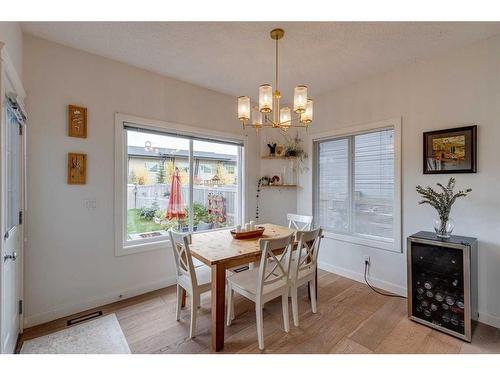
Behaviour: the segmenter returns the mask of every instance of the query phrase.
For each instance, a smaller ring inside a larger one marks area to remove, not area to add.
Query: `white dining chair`
[[[311,231],[296,231],[296,238],[299,242],[292,258],[290,274],[290,293],[292,301],[292,313],[295,326],[299,326],[297,288],[309,282],[309,288],[312,312],[317,313],[316,283],[317,261],[323,229],[319,228]]]
[[[287,217],[288,223],[289,228],[293,229],[302,230],[311,230],[311,228],[313,220],[313,216],[294,214],[287,213]]]
[[[286,236],[269,239],[261,239],[259,242],[261,253],[261,258],[259,267],[231,275],[227,278],[228,284],[228,298],[227,325],[230,326],[234,317],[234,291],[254,302],[255,304],[257,332],[259,349],[264,350],[263,323],[263,307],[265,303],[280,296],[282,297],[282,301],[283,323],[285,332],[289,332],[289,313],[288,309],[289,275],[291,264],[291,254],[293,234]],[[276,255],[277,252],[285,249],[280,255]]]
[[[190,236],[186,234],[175,232],[172,228],[169,232],[173,251],[176,269],[177,288],[176,311],[176,321],[180,320],[183,289],[190,296],[191,310],[190,332],[189,337],[194,338],[196,331],[196,327],[197,311],[200,304],[200,295],[211,290],[211,269],[203,264],[195,267],[189,247],[190,240]]]

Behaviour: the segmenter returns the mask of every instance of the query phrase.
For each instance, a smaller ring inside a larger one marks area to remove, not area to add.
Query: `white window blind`
[[[394,170],[394,131],[393,128],[317,141],[315,149],[316,155],[316,174],[315,203],[314,208],[317,224],[330,232],[385,241],[394,241],[394,191],[395,185]]]

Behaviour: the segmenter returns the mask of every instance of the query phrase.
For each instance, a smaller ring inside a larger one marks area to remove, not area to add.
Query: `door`
[[[1,325],[1,353],[14,353],[18,335],[20,331],[20,321],[21,271],[22,234],[23,172],[23,156],[22,127],[13,110],[6,104],[4,138],[2,157],[4,161],[2,165],[3,175],[1,211],[4,225],[2,236],[2,253],[0,261],[1,273]]]

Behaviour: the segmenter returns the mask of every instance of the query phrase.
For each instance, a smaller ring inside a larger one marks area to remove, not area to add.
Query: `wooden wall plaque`
[[[87,108],[73,105],[68,105],[68,135],[71,137],[87,138]]]
[[[68,159],[67,182],[69,184],[86,184],[86,172],[87,166],[86,168],[87,154],[72,153],[68,153]]]

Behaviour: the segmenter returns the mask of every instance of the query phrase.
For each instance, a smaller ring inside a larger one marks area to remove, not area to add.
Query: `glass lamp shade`
[[[252,109],[252,114],[251,112],[252,118],[252,124],[257,125],[262,125],[262,114],[259,110],[259,108],[258,106],[254,106]]]
[[[272,111],[273,96],[272,89],[271,85],[267,84],[264,84],[259,87],[259,111],[263,113],[268,113]]]
[[[307,124],[311,123],[313,119],[313,100],[309,99],[307,101],[306,111],[301,114],[301,122]]]
[[[291,124],[291,109],[288,107],[282,107],[280,110],[280,125],[289,127]]]
[[[295,113],[304,113],[306,109],[307,103],[307,87],[303,85],[300,85],[294,88],[294,105],[293,109]]]
[[[250,120],[250,98],[246,96],[241,96],[239,97],[238,98],[238,117],[240,121]]]

